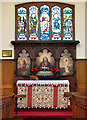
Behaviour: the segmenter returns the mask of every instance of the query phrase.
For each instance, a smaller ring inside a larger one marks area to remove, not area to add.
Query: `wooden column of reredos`
[[[16,83],[18,79],[23,79],[21,80],[29,79],[29,76],[17,76],[16,71],[17,73],[17,60],[20,52],[24,49],[27,49],[25,50],[29,53],[31,61],[31,66],[33,67],[35,65],[36,57],[37,57],[39,52],[45,49],[46,49],[50,52],[51,52],[53,57],[54,57],[55,62],[55,66],[59,68],[59,62],[61,55],[62,52],[66,49],[71,53],[73,60],[73,75],[62,76],[61,77],[59,73],[57,76],[51,76],[50,78],[48,77],[43,77],[43,79],[54,79],[59,80],[57,79],[64,80],[69,80],[69,81],[71,85],[71,91],[76,91],[76,82],[77,84],[76,75],[76,45],[80,42],[78,41],[55,41],[49,42],[43,41],[45,42],[35,41],[11,41],[11,42],[14,46],[14,77],[15,75],[14,80],[14,86],[15,84]],[[16,87],[15,85],[15,91],[13,92],[16,92]]]

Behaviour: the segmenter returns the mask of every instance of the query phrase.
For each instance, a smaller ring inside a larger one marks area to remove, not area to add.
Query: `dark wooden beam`
[[[75,40],[69,41],[65,41],[63,40],[59,41],[55,40],[45,41],[33,41],[35,40],[31,41],[27,40],[23,41],[24,40],[20,41],[16,40],[17,41],[11,41],[11,44],[15,45],[20,44],[28,44],[26,45],[31,44],[72,44],[76,45],[80,43],[80,41],[73,41]]]

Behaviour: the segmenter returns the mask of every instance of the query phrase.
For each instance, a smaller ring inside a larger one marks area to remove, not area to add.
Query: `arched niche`
[[[71,54],[68,49],[66,49],[61,53],[59,62],[60,74],[62,76],[73,75],[73,59]]]
[[[31,64],[30,57],[29,53],[24,49],[19,53],[17,61],[17,75],[20,76],[25,76],[28,75],[26,76],[30,75]]]
[[[54,75],[52,71],[51,72],[51,68],[55,65],[55,61],[53,56],[51,52],[49,51],[47,50],[49,49],[44,48],[46,49],[44,49],[38,53],[37,57],[36,58],[36,66],[40,67],[39,68],[39,73],[38,71],[37,76],[53,76]]]

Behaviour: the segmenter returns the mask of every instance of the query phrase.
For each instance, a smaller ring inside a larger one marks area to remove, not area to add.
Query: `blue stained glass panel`
[[[52,7],[51,11],[51,15],[52,29],[52,40],[61,40],[61,8],[58,6],[54,6],[55,7]]]
[[[21,7],[22,8],[18,8],[17,11],[17,40],[27,40],[27,10],[25,8]]]
[[[63,9],[63,40],[72,40],[73,29],[72,20],[72,9],[68,7],[67,7]]]
[[[29,7],[29,40],[38,40],[38,8],[36,6],[33,6]]]
[[[49,14],[50,14],[49,10],[49,6],[45,5],[44,5],[40,7],[40,39],[43,40],[49,40],[49,31],[50,33],[49,24]]]

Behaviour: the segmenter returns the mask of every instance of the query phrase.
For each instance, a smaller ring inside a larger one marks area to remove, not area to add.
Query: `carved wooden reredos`
[[[36,43],[38,42],[34,43],[26,43],[26,41],[25,41],[21,43],[19,42],[21,41],[13,41],[10,43],[14,44],[15,60],[14,58],[15,66],[14,72],[15,78],[14,82],[17,83],[15,82],[19,79],[29,79],[29,75],[23,76],[25,75],[18,75],[17,72],[17,63],[20,53],[22,54],[23,50],[25,50],[27,54],[27,55],[29,58],[31,65],[31,67],[34,67],[36,64],[36,62],[41,55],[41,54],[46,53],[48,53],[48,57],[49,55],[52,59],[53,62],[54,60],[54,66],[58,67],[59,68],[60,68],[60,64],[61,56],[63,59],[63,55],[66,55],[67,54],[73,62],[73,73],[70,75],[61,75],[59,71],[59,74],[57,76],[45,77],[44,76],[41,78],[39,79],[59,79],[64,80],[62,79],[66,80],[65,79],[70,81],[71,85],[73,86],[72,91],[75,89],[75,83],[77,82],[76,77],[76,44],[80,43],[77,41],[72,42],[71,40],[71,42],[67,42],[67,45],[66,42],[58,43],[60,42],[52,43]]]
[[[12,42],[10,43],[14,45],[14,64],[15,62],[14,70],[14,74],[15,78],[14,81],[15,84],[18,79],[29,79],[29,76],[32,75],[31,70],[31,68],[36,67],[34,66],[39,67],[42,63],[44,57],[47,57],[47,62],[49,63],[49,67],[45,68],[50,71],[51,66],[52,67],[58,67],[60,71],[56,74],[52,74],[51,76],[37,76],[41,79],[49,79],[47,80],[54,79],[69,80],[72,87],[71,86],[71,91],[75,91],[75,84],[77,83],[76,76],[76,46],[79,42],[80,41],[75,41],[75,28],[74,9],[74,5],[59,3],[51,2],[53,3],[47,2],[43,3],[41,2],[35,3],[28,3],[20,4],[15,6],[15,41],[10,41]],[[31,9],[35,9],[38,13],[36,13],[32,10],[33,13],[30,12]],[[49,18],[48,22],[45,17]],[[47,28],[44,28],[44,25],[46,25]],[[57,9],[57,13],[55,13],[56,8]],[[43,15],[43,13],[45,9],[45,13]],[[38,18],[34,16],[38,15]],[[59,9],[61,11],[58,13]],[[54,27],[54,23],[55,21],[55,25]],[[41,17],[42,19],[39,18]],[[34,23],[32,22],[35,21]],[[34,74],[37,75],[39,74]],[[46,12],[46,16],[45,15]]]

